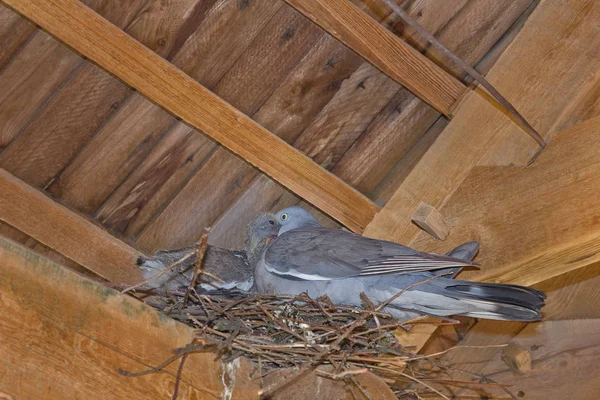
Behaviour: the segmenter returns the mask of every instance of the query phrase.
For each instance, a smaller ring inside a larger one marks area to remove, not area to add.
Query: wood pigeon
[[[360,293],[364,292],[375,304],[387,301],[403,289],[438,275],[440,276],[408,290],[390,303],[385,310],[400,320],[424,314],[442,317],[456,315],[498,320],[533,321],[541,319],[540,309],[544,306],[545,294],[535,289],[514,285],[472,282],[452,279],[462,267],[476,265],[472,260],[478,249],[478,242],[471,242],[460,246],[445,255],[424,253],[396,243],[373,239],[342,230],[323,228],[312,215],[300,207],[289,207],[274,215],[261,213],[249,225],[247,244],[248,259],[254,268],[254,290],[263,293],[299,294],[305,292],[313,298],[327,295],[334,303],[357,306],[361,304]],[[279,226],[278,236],[273,235],[273,227]]]

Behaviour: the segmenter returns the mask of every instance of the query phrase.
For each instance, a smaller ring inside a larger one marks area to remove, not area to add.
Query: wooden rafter
[[[174,362],[161,372],[135,378],[121,376],[117,371],[121,369],[137,372],[158,365],[174,355],[170,350],[188,345],[196,335],[193,329],[164,316],[152,308],[129,296],[125,296],[65,269],[7,240],[0,238],[0,302],[2,309],[0,316],[0,351],[4,371],[0,375],[0,398],[29,399],[101,398],[106,399],[140,398],[171,399],[178,362]],[[250,379],[249,375],[253,368],[245,359],[239,359],[226,369],[211,353],[196,353],[189,356],[183,371],[179,398],[193,398],[204,399],[225,398],[227,391],[235,398],[252,399],[257,397],[260,381]]]
[[[455,216],[471,214],[470,208],[480,200],[475,198],[471,204],[461,203],[455,214],[449,213],[448,202],[472,169],[479,165],[525,165],[537,151],[537,146],[521,135],[517,127],[501,112],[492,105],[485,94],[477,90],[468,94],[456,111],[454,118],[366,230],[365,235],[411,245],[426,251],[446,251],[459,241],[482,239],[473,232],[469,235],[457,233]],[[584,53],[576,44],[583,43],[589,48],[600,47],[600,29],[595,22],[600,16],[600,5],[595,0],[570,0],[566,2],[542,2],[529,18],[519,35],[488,74],[487,78],[504,94],[515,101],[515,106],[543,132],[553,133],[557,126],[571,125],[579,121],[588,106],[579,104],[586,100],[586,92],[594,90],[595,81],[580,78],[597,75],[600,58],[600,52]],[[549,258],[535,259],[545,253],[522,255],[518,258],[509,260],[506,256],[513,251],[508,247],[503,256],[496,257],[494,264],[498,269],[483,272],[480,277],[510,283],[533,284],[541,278],[547,264],[538,263]],[[451,228],[451,236],[441,245],[430,239],[411,222],[411,216],[421,202],[425,202],[439,209]],[[595,260],[591,257],[586,261],[575,256],[588,257],[597,245],[590,230],[567,242],[563,256],[573,255],[568,262],[554,257],[547,273],[553,276],[576,269]],[[528,237],[540,239],[535,234],[541,225],[527,227],[531,221],[523,221],[522,225],[513,228],[513,232],[526,232]],[[552,213],[552,209],[540,206],[534,210],[532,204],[524,202],[514,212],[520,213],[524,210]],[[406,340],[405,344],[422,346],[430,335],[422,333]],[[491,250],[484,246],[478,260],[485,267],[491,260],[482,260]],[[544,154],[557,145],[551,142],[533,166],[549,156]],[[536,181],[530,181],[533,188],[550,177],[539,175]],[[476,220],[465,221],[463,230],[480,223]],[[580,143],[588,146],[598,141],[590,138]],[[580,27],[575,31],[570,29],[574,24]],[[520,177],[504,177],[510,180]],[[467,279],[476,279],[472,274]],[[570,158],[563,165],[568,166]]]
[[[54,201],[4,170],[0,168],[0,221],[4,221],[49,247],[83,266],[98,275],[111,281],[118,282],[137,283],[141,278],[140,272],[136,265],[136,261],[141,253],[127,245],[90,221]]]
[[[284,0],[289,4],[364,58],[392,79],[405,87],[417,96],[447,116],[451,116],[453,107],[462,97],[465,93],[466,89],[463,84],[363,12],[347,0]]]
[[[8,5],[111,73],[118,77],[147,97],[214,139],[297,194],[356,232],[361,232],[373,218],[379,209],[374,203],[236,109],[178,69],[148,49],[77,0],[46,0],[33,2],[25,0],[2,0]]]

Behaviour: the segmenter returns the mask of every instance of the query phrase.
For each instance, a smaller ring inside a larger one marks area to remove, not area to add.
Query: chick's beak
[[[277,236],[269,236],[271,237],[267,237],[265,240],[265,244],[267,245],[273,240],[277,238]]]

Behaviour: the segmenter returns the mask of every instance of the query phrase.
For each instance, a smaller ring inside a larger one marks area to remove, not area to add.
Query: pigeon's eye
[[[287,220],[288,216],[287,214],[282,214],[280,218],[284,221]]]
[[[275,223],[275,221],[271,220],[270,220],[267,222],[271,225],[274,225]]]

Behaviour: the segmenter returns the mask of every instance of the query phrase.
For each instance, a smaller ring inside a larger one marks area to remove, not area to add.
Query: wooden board
[[[99,213],[101,221],[106,221],[110,227],[129,234],[138,233],[163,205],[164,201],[173,197],[173,190],[181,189],[182,183],[175,184],[178,175],[185,179],[202,164],[206,155],[210,154],[218,145],[204,135],[194,134],[192,129],[176,120],[172,115],[144,97],[136,93],[117,110],[113,118],[91,140],[48,189],[55,195],[82,212]],[[282,4],[263,0],[250,3],[247,7],[240,7],[234,2],[218,3],[208,10],[200,24],[174,56],[174,64],[202,84],[212,89]],[[139,123],[140,118],[153,126],[150,133],[145,123]],[[155,147],[157,137],[163,136]],[[146,173],[153,170],[151,177]]]
[[[600,61],[600,27],[595,23],[600,17],[600,3],[589,0],[571,0],[567,2],[554,0],[541,3],[532,14],[516,39],[488,74],[488,78],[524,115],[540,131],[548,135],[557,124],[568,117],[563,111],[577,95],[589,89],[595,83],[591,79],[597,72]],[[419,230],[410,223],[410,217],[421,200],[439,208],[475,165],[505,165],[511,163],[525,163],[537,150],[537,145],[522,133],[516,125],[489,102],[489,98],[472,91],[457,111],[455,117],[365,232],[366,235],[410,244]],[[587,51],[580,51],[583,45]]]
[[[453,78],[430,61],[349,2],[344,0],[320,0],[316,1],[294,0],[285,1],[301,12],[343,43],[355,51],[391,78],[446,115],[451,115],[451,110],[454,105],[464,94],[466,88],[459,81]]]
[[[174,385],[174,376],[179,363],[173,363],[162,373],[130,378],[117,374],[118,369],[138,371],[157,365],[172,355],[171,350],[189,344],[194,336],[194,330],[166,317],[136,299],[126,296],[81,277],[0,237],[0,303],[2,307],[0,330],[3,339],[0,343],[3,367],[0,376],[1,394],[15,399],[36,398],[54,399],[77,398],[121,399],[126,398],[170,398]],[[229,373],[211,353],[197,353],[189,356],[184,369],[180,398],[212,399],[221,397],[226,390],[232,391],[232,397],[244,399],[256,398],[259,381],[248,378],[253,369],[243,358],[235,361]]]
[[[7,3],[101,65],[147,96],[214,138],[289,188],[354,230],[361,231],[370,221],[378,209],[372,202],[319,167],[285,143],[210,92],[186,75],[132,39],[123,32],[75,0],[54,0],[33,4],[18,0],[11,0]]]
[[[551,142],[534,163],[527,167],[480,167],[471,171],[456,191],[439,210],[450,227],[451,234],[443,244],[426,234],[420,235],[414,243],[417,248],[426,248],[432,251],[440,251],[470,240],[479,240],[481,248],[477,260],[481,265],[481,271],[467,271],[461,274],[461,278],[532,285],[553,277],[600,261],[600,232],[598,225],[600,214],[597,192],[600,188],[600,177],[597,172],[600,167],[600,116],[555,134]]]
[[[521,375],[510,370],[502,360],[498,351],[458,350],[444,357],[444,361],[459,369],[476,370],[489,376],[495,381],[505,384],[514,385],[508,389],[519,398],[538,400],[547,399],[550,393],[552,398],[595,400],[600,392],[600,382],[597,378],[600,358],[600,319],[589,320],[549,321],[530,324],[525,327],[509,342],[530,350],[533,360],[531,372]],[[491,389],[477,392],[463,389],[457,392],[458,397],[472,395],[483,396],[487,395],[491,398],[502,398],[507,395],[503,392]],[[469,344],[484,343],[480,341],[487,337],[480,331],[476,342],[474,336],[469,339]],[[472,380],[473,376],[452,372],[454,378]],[[488,331],[487,340],[491,336]]]
[[[387,175],[394,185],[394,191],[400,185],[394,184],[411,171],[414,160],[418,161],[422,157],[423,151],[430,147],[431,138],[438,136],[435,132],[427,132],[440,116],[438,112],[417,99],[406,90],[402,88],[371,122],[367,128],[342,158],[332,171],[343,180],[364,193],[371,195]],[[440,10],[438,1],[429,2],[421,11],[423,16],[414,15],[419,23],[438,38],[441,42],[470,65],[475,66],[497,41],[498,42],[531,5],[531,0],[512,1],[508,4],[494,0],[471,0],[466,4],[454,1],[444,1],[444,11]],[[427,54],[443,68],[448,68],[461,80],[464,76],[464,72],[457,73],[452,63],[448,63],[429,47]],[[484,74],[490,69],[478,65],[477,70]],[[408,157],[397,168],[393,167],[404,157]],[[410,43],[414,43],[415,37],[407,37]]]
[[[135,261],[142,254],[128,246],[91,222],[64,207],[0,168],[0,220],[11,225],[47,246],[80,264],[100,276],[111,281],[117,282],[138,283],[141,279],[141,275]]]
[[[11,58],[30,37],[35,30],[35,27],[28,21],[22,18],[17,14],[0,3],[0,69],[1,71]]]

